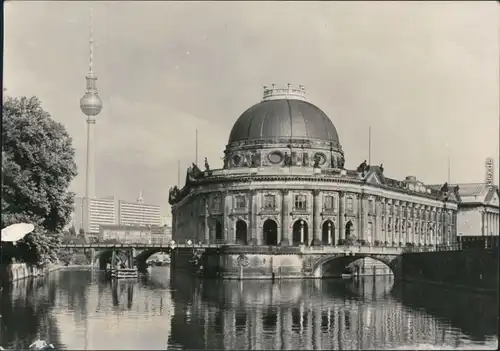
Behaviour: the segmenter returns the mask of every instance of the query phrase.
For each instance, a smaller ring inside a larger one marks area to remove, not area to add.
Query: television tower
[[[86,179],[85,188],[85,196],[86,200],[95,197],[95,174],[94,139],[96,116],[101,112],[103,105],[101,98],[99,97],[96,85],[97,77],[93,71],[93,24],[92,11],[90,8],[90,20],[89,29],[90,33],[89,46],[89,70],[86,76],[86,90],[85,94],[80,101],[80,105],[81,111],[87,116],[87,132],[86,155],[86,160],[85,175]]]

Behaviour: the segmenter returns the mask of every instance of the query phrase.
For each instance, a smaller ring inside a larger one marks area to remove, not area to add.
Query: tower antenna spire
[[[89,76],[92,77],[93,73],[93,49],[94,44],[93,33],[93,12],[91,6],[89,9]]]
[[[101,111],[103,107],[102,101],[98,94],[97,84],[96,86],[97,77],[93,71],[93,53],[94,49],[93,26],[93,19],[92,8],[89,8],[89,71],[86,77],[86,88],[84,96],[80,100],[80,106],[81,110],[86,117],[87,127],[87,138],[85,175],[86,179],[85,194],[86,199],[95,197],[95,157],[94,153],[95,143],[95,137],[94,132],[96,121],[96,117]]]

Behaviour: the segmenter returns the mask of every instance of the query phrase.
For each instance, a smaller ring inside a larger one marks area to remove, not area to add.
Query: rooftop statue
[[[285,152],[284,159],[284,166],[290,166],[292,165],[292,161],[291,156],[287,153],[289,152]]]
[[[339,159],[339,165],[338,165],[340,169],[344,169],[345,161],[344,155],[343,157],[342,155]]]
[[[363,163],[360,164],[357,169],[357,172],[362,173],[364,173],[369,170],[369,167],[366,160],[364,160]]]
[[[383,164],[380,164],[379,168],[381,173],[385,172],[384,171],[384,169]]]
[[[191,175],[195,178],[202,175],[203,172],[201,171],[197,165],[193,162],[192,164],[191,171]]]
[[[226,153],[222,159],[223,159],[223,169],[227,169],[229,166],[229,158],[227,154]]]
[[[179,188],[177,186],[173,186],[175,187],[170,188],[169,193],[169,204],[174,204],[180,192]]]
[[[447,182],[445,182],[441,188],[440,191],[443,193],[448,193],[449,191],[449,187]]]
[[[314,163],[313,167],[316,168],[320,168],[320,163],[321,157],[317,154],[315,154],[314,159]]]
[[[210,167],[206,156],[204,160],[205,171],[208,171],[206,172],[210,171]]]
[[[251,154],[250,159],[250,166],[253,168],[257,167],[259,162],[258,161],[258,154],[254,152],[254,153]]]

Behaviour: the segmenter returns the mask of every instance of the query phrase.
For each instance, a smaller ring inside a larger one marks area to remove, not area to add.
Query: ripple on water
[[[496,349],[497,311],[495,299],[415,285],[396,286],[389,277],[369,278],[356,280],[286,281],[273,283],[266,281],[201,281],[185,275],[170,276],[169,267],[155,267],[150,275],[137,280],[112,284],[98,274],[87,271],[63,271],[30,285],[28,280],[21,284],[16,284],[12,291],[0,293],[1,312],[3,317],[0,321],[1,346],[24,350],[34,339],[40,338],[52,343],[60,349],[164,349],[166,344],[171,350],[194,349],[270,349],[400,349]]]

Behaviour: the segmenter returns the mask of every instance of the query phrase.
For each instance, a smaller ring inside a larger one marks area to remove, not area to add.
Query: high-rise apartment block
[[[73,225],[78,232],[82,227],[84,232],[91,235],[97,235],[100,231],[100,226],[112,225],[131,226],[160,226],[162,221],[161,218],[161,211],[160,206],[156,205],[147,204],[140,202],[133,202],[118,200],[111,198],[96,198],[76,197],[73,219]]]

